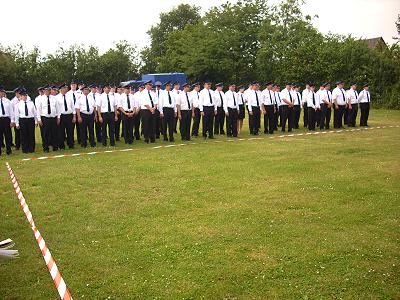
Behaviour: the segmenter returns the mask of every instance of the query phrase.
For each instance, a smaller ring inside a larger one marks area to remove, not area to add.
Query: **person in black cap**
[[[5,141],[6,153],[8,155],[10,155],[12,151],[11,149],[12,143],[12,133],[11,129],[14,125],[14,109],[10,100],[5,97],[6,95],[4,87],[0,85],[0,139]],[[0,145],[0,156],[1,152],[2,145]]]
[[[70,84],[70,90],[66,93],[67,101],[71,101],[71,98],[73,103],[75,105],[77,100],[80,96],[81,95],[77,90],[77,82],[74,80],[72,80]],[[73,125],[73,129],[74,133],[76,131],[77,140],[80,145],[81,143],[80,138],[80,134],[79,123],[77,122],[76,121]]]
[[[307,103],[308,93],[310,92],[310,88],[309,83],[306,83],[305,88],[302,92],[303,111],[303,126],[304,128],[308,128],[308,112]]]
[[[15,150],[19,150],[21,145],[20,129],[19,129],[16,127],[14,127],[14,143],[11,144],[14,146],[15,146]],[[20,96],[19,92],[21,88],[22,87],[18,87],[13,90],[13,91],[15,94],[13,98],[11,99],[12,107],[14,107],[18,104],[20,100]],[[27,96],[28,101],[30,100],[29,96]]]
[[[199,103],[199,107],[202,117],[202,124],[203,130],[202,134],[205,139],[207,138],[207,134],[210,139],[214,139],[213,133],[214,117],[217,113],[217,109],[216,102],[214,95],[214,93],[211,89],[211,81],[205,81],[203,90],[201,90],[200,94]]]
[[[143,84],[139,84],[138,89],[134,94],[135,101],[137,109],[135,114],[134,117],[134,135],[136,140],[140,140],[140,136],[142,135],[143,127],[143,125],[141,129],[141,119],[142,121],[141,113],[142,115],[141,107],[141,103],[142,91],[144,90],[144,86]]]
[[[320,129],[322,130],[324,129],[329,130],[330,126],[331,111],[332,103],[332,95],[330,91],[330,84],[325,82],[324,87],[324,91],[320,93],[320,104],[321,112]]]
[[[198,133],[199,129],[201,115],[199,107],[200,93],[200,84],[201,83],[197,82],[192,85],[191,99],[192,98],[194,110],[194,116],[193,120],[192,133],[191,133],[193,137],[198,137]]]
[[[155,112],[157,105],[155,101],[156,96],[152,89],[152,81],[146,81],[145,84],[145,90],[142,91],[141,96],[141,102],[142,120],[143,132],[145,143],[150,143],[148,142],[155,143]]]
[[[97,109],[96,107],[96,112],[94,117],[95,125],[95,129],[96,139],[97,143],[102,143],[102,124],[99,122],[98,117]],[[91,93],[92,93],[95,100],[97,103],[97,99],[101,99],[100,98],[103,93],[103,84],[98,84],[97,86],[96,84],[96,89],[95,93],[92,89]]]
[[[273,84],[272,82],[267,82],[266,85],[266,89],[263,90],[262,95],[262,108],[264,116],[264,134],[273,134],[274,130],[274,121],[275,105],[274,101],[272,88]]]
[[[65,139],[70,150],[74,148],[74,125],[76,121],[76,116],[75,105],[72,98],[66,95],[68,88],[68,84],[64,84],[59,87],[60,93],[56,96],[59,108],[60,114],[61,112],[60,119],[60,123],[58,127],[59,149],[65,149]]]
[[[288,123],[288,132],[291,132],[293,127],[293,119],[294,115],[293,111],[294,103],[294,96],[292,90],[292,84],[290,83],[286,83],[286,88],[281,91],[280,96],[281,98],[282,116],[281,124],[282,128],[282,132],[285,132],[286,128],[286,123]]]
[[[242,130],[243,124],[243,122],[245,118],[245,97],[244,95],[245,89],[244,85],[240,85],[242,86],[239,86],[239,91],[237,94],[237,101],[239,106],[238,123],[237,127],[238,129],[238,134],[240,134]]]
[[[115,122],[115,141],[120,141],[120,139],[121,133],[122,133],[123,136],[123,130],[121,131],[122,115],[122,114],[119,109],[116,109],[117,119]],[[119,84],[117,87],[115,83],[113,83],[112,86],[110,93],[112,95],[114,95],[115,99],[115,103],[117,108],[120,102],[120,98],[123,91],[121,86]]]
[[[360,126],[368,126],[368,119],[369,115],[370,105],[371,98],[369,90],[369,85],[364,83],[363,87],[363,91],[360,92],[358,99],[360,107],[361,114],[360,117]]]
[[[162,92],[162,84],[160,81],[156,81],[155,83],[155,87],[156,101],[158,103],[157,108],[155,112],[155,123],[156,121],[155,130],[156,139],[158,139],[160,138],[160,134],[162,134],[163,130],[162,120],[161,118],[159,109],[160,105],[160,101],[159,101],[161,90]]]
[[[319,90],[316,92],[317,98],[317,109],[315,119],[316,117],[316,126],[319,127],[320,127],[321,113],[321,108],[320,104],[322,100],[321,101],[321,97],[325,92],[324,87],[325,89],[323,82],[320,86]]]
[[[226,127],[227,137],[237,137],[238,135],[238,122],[239,106],[238,99],[235,89],[236,91],[236,85],[232,83],[229,87],[228,91],[225,93],[224,110],[227,120]]]
[[[104,91],[102,95],[96,100],[97,112],[99,122],[102,126],[102,142],[103,146],[107,146],[107,128],[108,130],[108,134],[110,141],[110,146],[115,146],[115,122],[118,118],[116,110],[117,110],[117,105],[115,101],[115,97],[110,92],[110,85],[105,83],[104,87]]]
[[[347,102],[348,108],[348,127],[356,127],[356,121],[358,110],[358,98],[359,96],[357,90],[357,84],[353,83],[350,88],[346,93]]]
[[[225,99],[225,95],[223,91],[223,83],[217,83],[216,85],[215,96],[217,104],[217,114],[215,115],[214,130],[214,134],[217,135],[219,134],[224,135],[225,133],[224,129],[225,119],[224,105]]]
[[[120,101],[118,107],[121,113],[122,117],[122,126],[125,144],[133,144],[134,139],[133,134],[134,120],[134,116],[136,109],[134,96],[130,92],[130,85],[126,84],[123,88],[123,92],[120,97]]]
[[[262,96],[261,92],[259,90],[259,84],[257,81],[253,81],[252,84],[252,88],[247,94],[248,104],[249,116],[250,134],[253,135],[259,135],[260,121],[261,114]]]
[[[334,105],[335,110],[334,111],[334,128],[343,128],[343,118],[346,106],[346,101],[345,92],[343,88],[344,84],[342,81],[340,81],[336,83],[337,87],[333,90],[332,94],[332,98]]]
[[[282,118],[281,104],[280,91],[280,86],[276,84],[274,84],[273,87],[273,95],[275,103],[274,123],[274,131],[278,130],[278,126],[280,126]]]
[[[188,83],[184,83],[182,87],[183,87],[183,91],[179,95],[177,99],[177,107],[178,117],[180,121],[180,131],[182,140],[190,141],[190,135],[191,121],[194,116],[194,112],[193,103],[190,93],[190,86]]]
[[[299,123],[302,105],[302,101],[300,91],[299,93],[300,88],[300,85],[298,84],[294,84],[293,89],[294,99],[295,97],[294,104],[294,121],[293,119],[294,126],[293,124],[294,129],[299,129]]]
[[[315,117],[318,103],[317,102],[317,96],[315,92],[315,84],[310,83],[310,90],[307,96],[308,119],[308,127],[310,131],[315,131],[315,127],[316,123]]]
[[[164,82],[165,90],[161,91],[159,99],[159,105],[158,107],[162,121],[163,127],[162,133],[164,137],[164,141],[168,141],[173,142],[174,140],[174,121],[177,114],[176,100],[179,98],[180,94],[177,94],[171,91],[172,86],[170,81]]]
[[[76,101],[75,106],[77,122],[79,123],[79,125],[81,140],[80,138],[82,148],[87,148],[88,134],[89,136],[89,140],[91,147],[96,147],[96,143],[94,135],[94,122],[96,111],[96,107],[95,92],[93,92],[94,87],[92,84],[92,92],[89,93],[89,87],[83,86],[81,95]]]
[[[34,102],[28,100],[27,92],[23,88],[20,92],[20,99],[21,99],[15,107],[15,125],[20,131],[21,137],[22,153],[33,153],[35,150],[35,124],[37,124],[37,113]]]
[[[173,92],[175,96],[176,100],[181,92],[180,87],[180,83],[177,81],[175,81],[173,85]],[[174,133],[177,133],[177,127],[178,117],[176,114],[174,121]]]

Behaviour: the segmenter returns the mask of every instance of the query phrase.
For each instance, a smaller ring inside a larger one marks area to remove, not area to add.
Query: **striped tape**
[[[17,197],[24,212],[34,234],[36,240],[38,244],[47,267],[49,271],[59,294],[60,298],[64,300],[68,300],[72,299],[72,298],[63,278],[62,277],[60,271],[59,271],[54,259],[51,254],[42,236],[36,226],[34,222],[32,214],[29,209],[28,205],[19,186],[18,182],[9,164],[5,163],[7,168]]]

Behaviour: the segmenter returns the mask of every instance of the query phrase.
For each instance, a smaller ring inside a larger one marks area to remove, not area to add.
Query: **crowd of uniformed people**
[[[367,126],[371,99],[368,84],[364,84],[361,91],[357,90],[357,84],[351,84],[349,90],[344,90],[344,83],[340,81],[332,91],[329,83],[321,84],[318,89],[314,84],[306,84],[301,93],[299,84],[287,83],[281,91],[279,85],[269,82],[265,83],[265,88],[260,88],[260,83],[255,81],[246,86],[227,85],[225,93],[223,83],[216,83],[214,90],[210,81],[191,84],[186,83],[181,86],[176,82],[146,82],[135,89],[131,84],[120,85],[110,84],[85,84],[74,81],[69,84],[54,86],[47,85],[38,88],[38,95],[32,100],[23,86],[14,89],[15,96],[10,100],[6,97],[6,90],[0,86],[0,149],[5,148],[8,155],[12,153],[12,147],[25,153],[33,153],[35,149],[35,126],[39,126],[44,153],[67,148],[74,149],[76,140],[82,148],[94,147],[99,143],[106,147],[108,142],[112,147],[121,137],[126,144],[132,144],[143,137],[146,143],[153,143],[161,137],[167,142],[174,142],[174,135],[179,129],[181,138],[188,141],[193,137],[201,137],[213,139],[215,135],[226,135],[230,137],[236,137],[241,133],[246,112],[249,118],[249,130],[251,135],[259,135],[262,121],[265,134],[272,134],[279,128],[284,132],[299,128],[301,110],[303,110],[303,126],[311,131],[316,129],[325,130],[331,128],[331,117],[333,112],[333,128],[342,128],[344,124],[355,128],[357,115],[360,107],[360,126]],[[202,121],[202,132],[198,131]]]

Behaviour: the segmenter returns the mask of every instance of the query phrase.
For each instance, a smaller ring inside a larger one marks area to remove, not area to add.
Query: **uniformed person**
[[[66,93],[67,101],[71,101],[71,98],[73,103],[75,105],[78,98],[80,97],[81,93],[77,91],[77,81],[73,80],[72,80],[70,84],[70,90]],[[77,140],[80,145],[80,132],[79,125],[76,121],[73,125],[73,129],[74,133],[76,131]]]
[[[54,86],[50,87],[46,86],[44,90],[44,94],[38,102],[37,111],[37,117],[38,123],[42,128],[43,132],[42,139],[42,144],[44,152],[49,152],[49,149],[51,146],[53,151],[57,151],[59,143],[58,140],[58,130],[57,128],[60,122],[60,113],[57,98],[53,95],[57,92],[57,88]]]
[[[178,117],[180,124],[180,131],[182,140],[190,141],[190,135],[191,121],[194,116],[194,111],[193,102],[190,91],[190,84],[185,83],[182,85],[183,91],[179,94],[176,105],[177,109]]]
[[[20,94],[20,100],[15,107],[15,126],[19,129],[21,134],[22,153],[33,153],[35,150],[35,124],[37,124],[37,111],[33,102],[28,100],[27,93],[25,89],[21,89]],[[37,102],[39,103],[45,98],[42,98]]]
[[[357,87],[356,83],[353,83],[350,88],[346,93],[348,112],[348,127],[356,127],[356,121],[358,110],[358,98],[359,96],[357,91]]]
[[[123,132],[121,132],[121,126],[122,116],[121,112],[117,109],[116,111],[117,119],[115,122],[115,141],[120,141],[120,137]],[[113,85],[113,93],[110,89],[110,93],[115,96],[115,103],[117,107],[120,102],[120,97],[122,93],[122,88],[119,84],[117,87],[114,83]]]
[[[94,124],[96,111],[96,107],[95,92],[93,92],[96,87],[94,84],[90,88],[92,92],[89,92],[89,87],[83,86],[81,95],[76,101],[75,106],[77,122],[81,125],[79,125],[81,140],[80,138],[82,148],[87,148],[88,134],[91,147],[96,147],[96,143],[94,133]]]
[[[369,85],[364,83],[363,87],[363,91],[361,91],[359,95],[358,100],[360,107],[361,112],[360,121],[360,126],[368,126],[368,121],[370,106],[371,96],[370,98]]]
[[[248,92],[247,96],[249,115],[250,130],[250,134],[255,135],[259,135],[260,121],[261,111],[262,99],[262,95],[260,91],[259,90],[259,84],[257,81],[253,81],[252,84],[252,89]]]
[[[160,112],[160,116],[162,120],[163,128],[162,133],[164,137],[164,141],[168,141],[173,142],[174,140],[174,127],[175,117],[177,114],[177,108],[176,103],[180,96],[180,94],[175,93],[171,91],[172,85],[170,81],[164,82],[165,90],[160,92],[159,103],[158,108]]]
[[[163,131],[162,126],[162,120],[160,115],[159,106],[159,100],[160,94],[162,90],[162,84],[160,81],[156,81],[154,85],[155,85],[155,90],[154,90],[156,97],[156,102],[158,103],[157,108],[155,112],[155,131],[156,139],[159,139]]]
[[[217,83],[215,93],[214,92],[216,103],[217,101],[217,114],[215,115],[214,128],[214,134],[218,135],[219,134],[224,135],[225,133],[224,129],[225,119],[224,104],[225,100],[225,96],[223,90],[223,83]]]
[[[155,111],[157,107],[155,94],[152,90],[153,85],[151,81],[147,81],[145,84],[145,89],[141,93],[141,111],[143,132],[145,143],[150,143],[148,142],[155,143]]]
[[[239,90],[237,94],[237,102],[239,106],[238,123],[237,127],[238,129],[238,134],[240,134],[242,130],[243,124],[243,122],[245,118],[245,110],[246,112],[245,105],[245,100],[244,95],[245,87],[242,85],[238,88]]]
[[[282,128],[282,132],[285,132],[286,128],[286,123],[288,123],[288,132],[292,132],[293,120],[293,116],[294,98],[291,91],[291,84],[287,82],[285,89],[282,90],[280,94],[282,111],[282,119],[281,124]]]
[[[131,87],[130,84],[126,84],[123,88],[123,92],[120,97],[120,100],[118,105],[118,109],[120,110],[122,118],[122,125],[123,133],[125,144],[133,144],[134,138],[133,134],[134,122],[134,116],[136,111],[135,102],[134,96],[130,92]]]
[[[232,84],[229,85],[229,88],[225,95],[224,107],[223,107],[225,115],[227,120],[226,125],[226,132],[228,137],[237,137],[238,135],[238,129],[237,124],[238,126],[239,105],[237,97],[236,89],[236,85],[232,83]]]
[[[308,111],[307,104],[308,94],[310,91],[310,87],[308,83],[307,82],[305,88],[302,92],[303,111],[303,126],[304,128],[308,128]]]
[[[307,99],[308,119],[308,127],[310,131],[315,131],[316,122],[315,117],[316,119],[316,112],[318,108],[317,105],[317,96],[315,92],[315,85],[313,84],[309,84],[310,89],[307,95]]]
[[[76,116],[75,105],[73,101],[73,97],[67,97],[68,85],[64,84],[59,87],[60,93],[56,96],[60,114],[60,123],[58,127],[58,137],[59,143],[58,147],[61,149],[65,149],[65,139],[70,150],[74,148],[74,125],[76,121]]]
[[[194,114],[192,130],[192,136],[194,137],[198,137],[201,115],[199,107],[200,93],[200,87],[201,87],[199,82],[195,82],[192,86],[191,98],[193,102]]]
[[[294,106],[293,111],[294,109],[294,121],[293,119],[294,125],[292,126],[296,129],[299,129],[299,123],[302,105],[302,101],[300,91],[299,93],[300,87],[300,85],[299,84],[295,84],[293,89],[294,95]]]
[[[211,90],[211,82],[207,80],[204,83],[204,88],[200,91],[199,107],[202,117],[202,125],[203,129],[202,136],[206,139],[208,133],[208,138],[213,139],[214,137],[213,133],[214,125],[214,117],[217,113],[217,109],[216,102],[214,98],[214,91]]]
[[[174,81],[173,89],[173,93],[174,93],[176,100],[177,98],[181,92],[180,88],[180,84],[177,80],[175,83]],[[178,117],[176,114],[174,121],[174,133],[177,133],[177,127]]]
[[[110,146],[115,146],[115,122],[118,118],[117,113],[117,108],[114,95],[110,93],[111,89],[109,84],[105,84],[103,88],[104,91],[102,95],[96,99],[97,112],[99,123],[102,124],[102,142],[103,146],[107,146],[107,128],[108,130],[108,134],[110,141]]]
[[[279,85],[275,84],[273,86],[273,93],[275,105],[274,122],[274,129],[275,131],[278,130],[278,126],[280,126],[281,115],[281,106],[280,89]]]
[[[14,130],[14,141],[13,145],[15,146],[15,150],[19,150],[21,145],[20,130],[15,125]],[[20,96],[19,92],[21,88],[22,87],[18,87],[13,90],[13,91],[15,94],[11,101],[13,109],[15,109],[15,107],[19,102],[21,97]],[[27,95],[27,100],[30,101],[29,95],[28,97]]]
[[[141,131],[143,131],[144,130],[140,128],[142,118],[141,117],[142,112],[141,109],[141,103],[142,91],[144,90],[144,86],[145,85],[141,84],[138,86],[138,90],[134,93],[135,102],[137,109],[134,118],[134,135],[136,140],[140,140],[141,138]]]
[[[321,84],[319,89],[316,93],[318,102],[317,107],[316,116],[315,114],[316,122],[316,126],[319,127],[320,127],[321,113],[321,105],[320,107],[321,102],[321,98],[325,92],[325,89],[324,84]]]
[[[262,109],[264,117],[264,134],[273,134],[274,128],[274,121],[275,105],[274,101],[272,88],[273,84],[272,82],[267,82],[266,84],[266,88],[263,90],[262,95]]]
[[[344,84],[343,81],[338,81],[336,84],[337,87],[333,90],[332,94],[332,98],[334,105],[335,110],[334,111],[334,128],[342,128],[343,126],[343,118],[346,106],[346,101],[345,92],[343,88]]]
[[[0,139],[5,141],[6,154],[9,155],[12,153],[11,147],[12,145],[12,133],[11,128],[15,126],[14,113],[14,109],[10,100],[6,97],[6,93],[4,87],[0,85]],[[0,156],[2,151],[1,150],[2,146],[0,144]]]
[[[99,121],[97,110],[97,107],[94,119],[95,123],[95,129],[96,139],[98,143],[102,143],[102,125]],[[102,84],[98,84],[96,87],[96,92],[94,92],[94,94],[92,89],[93,96],[96,102],[100,98],[103,93],[103,86]],[[107,136],[106,137],[107,139]]]
[[[320,93],[320,106],[321,112],[320,129],[322,130],[324,129],[329,130],[330,126],[331,112],[332,104],[333,106],[332,99],[332,95],[330,91],[330,84],[325,82],[324,87],[324,91]]]

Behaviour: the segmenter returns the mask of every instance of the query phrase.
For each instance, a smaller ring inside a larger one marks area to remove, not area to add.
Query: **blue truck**
[[[160,81],[163,84],[168,81],[175,82],[179,82],[181,86],[185,83],[187,82],[187,77],[185,73],[156,73],[152,74],[143,74],[141,80],[132,80],[124,82],[121,82],[122,85],[129,83],[137,87],[138,85],[142,84],[147,81],[151,80],[154,85],[156,81]],[[163,87],[164,89],[164,84]]]

